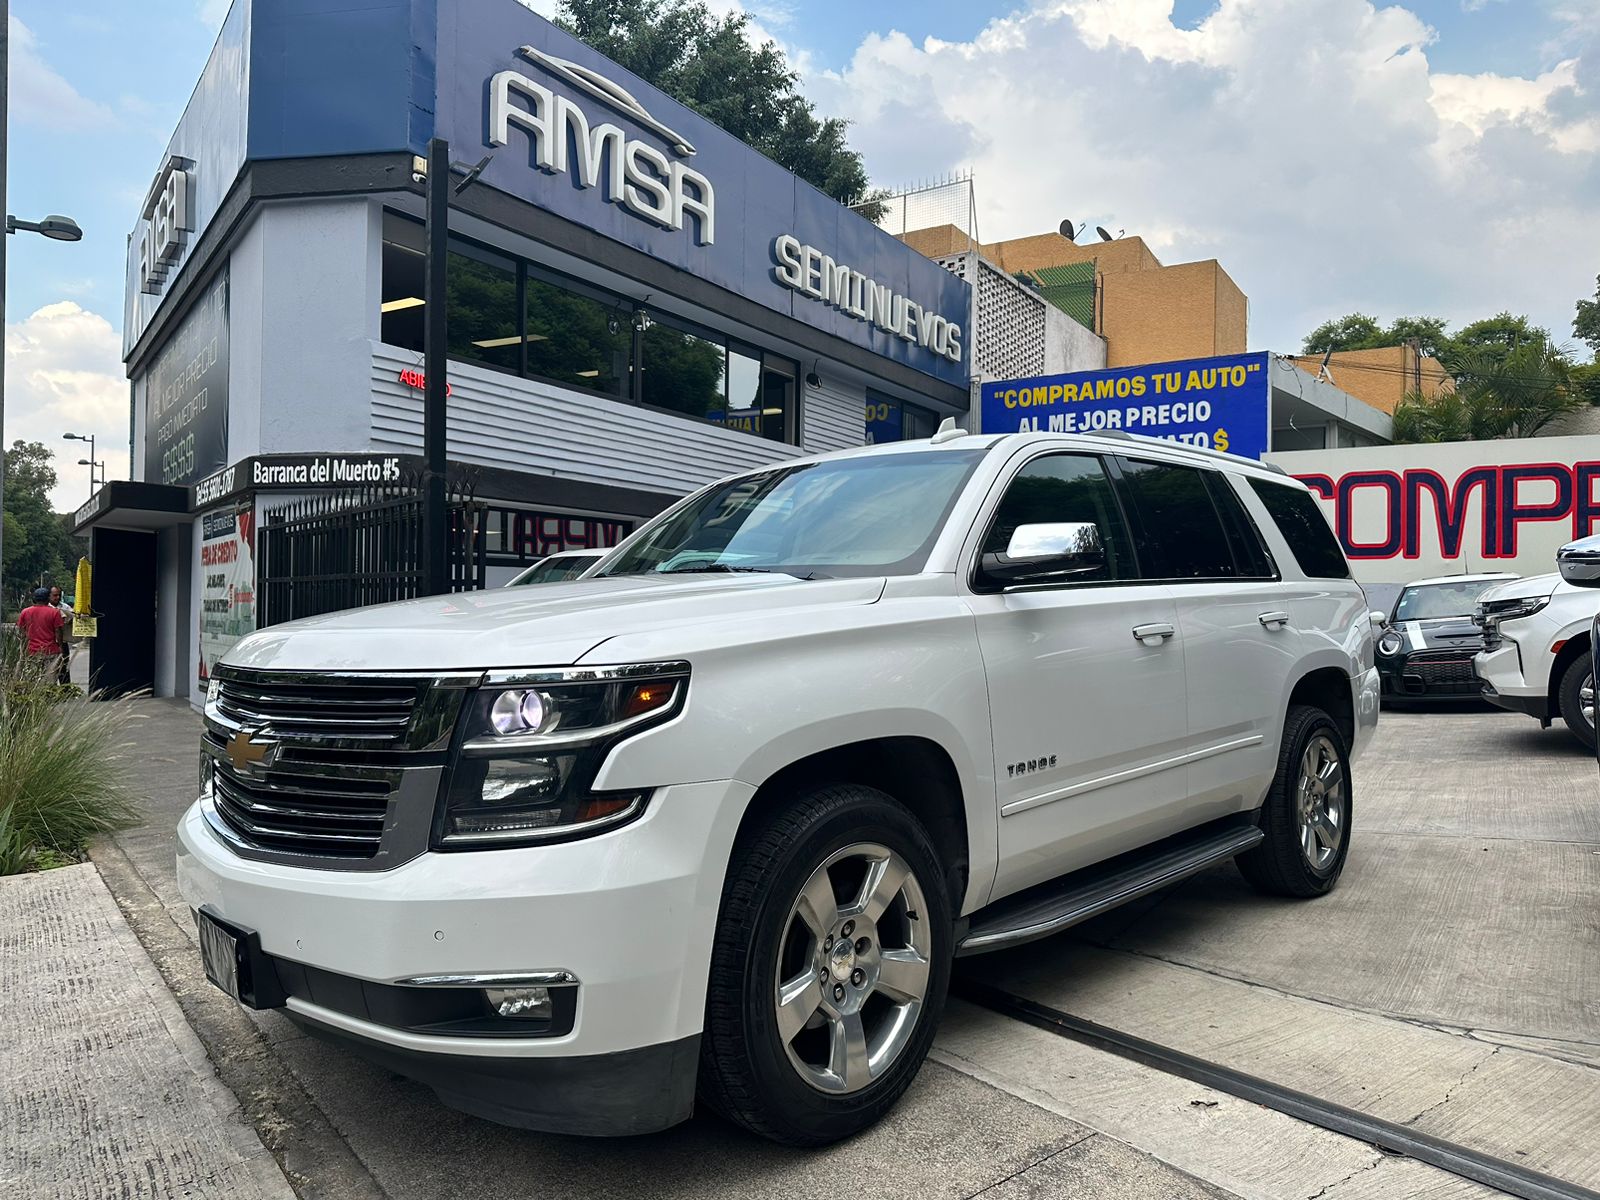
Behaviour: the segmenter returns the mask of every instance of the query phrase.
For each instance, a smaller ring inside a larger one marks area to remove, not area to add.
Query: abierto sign
[[[1360,582],[1403,583],[1427,576],[1478,571],[1511,571],[1525,576],[1555,571],[1555,551],[1562,545],[1600,528],[1600,435],[1275,453],[1267,458],[1306,484],[1319,499]]]
[[[981,394],[981,427],[984,434],[1033,431],[1075,433],[1119,431],[1260,458],[1267,449],[1270,389],[1267,354],[1257,353],[1087,371],[982,384]]]

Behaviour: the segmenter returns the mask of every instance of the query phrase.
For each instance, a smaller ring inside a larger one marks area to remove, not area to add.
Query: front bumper
[[[193,910],[208,904],[222,919],[257,931],[265,954],[360,981],[389,984],[416,977],[565,970],[580,981],[572,1031],[548,1037],[475,1037],[397,1028],[290,995],[288,1016],[434,1086],[446,1103],[508,1123],[573,1132],[643,1132],[640,1120],[657,1129],[687,1115],[693,1092],[693,1047],[701,1029],[711,943],[732,836],[753,788],[723,781],[659,788],[641,819],[609,833],[561,845],[422,855],[388,871],[342,871],[246,860],[223,845],[195,804],[179,823],[179,888]],[[688,1071],[688,1080],[649,1078],[649,1088],[663,1097],[659,1106],[624,1104],[623,1122],[602,1101],[612,1092],[569,1083],[575,1077],[643,1079],[657,1070]],[[513,1104],[511,1081],[537,1075],[562,1081],[562,1100],[551,1114],[519,1091]]]
[[[1531,716],[1541,721],[1549,721],[1551,713],[1547,681],[1530,682],[1525,677],[1522,646],[1518,640],[1502,635],[1501,640],[1491,649],[1480,652],[1474,659],[1474,673],[1482,685],[1481,694],[1484,699],[1501,708]]]

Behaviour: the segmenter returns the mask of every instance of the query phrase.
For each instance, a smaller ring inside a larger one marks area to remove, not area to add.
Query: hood
[[[1571,586],[1565,584],[1558,573],[1524,577],[1489,587],[1479,594],[1479,604],[1494,600],[1506,600],[1548,596],[1559,590],[1568,590]]]
[[[870,604],[880,599],[884,578],[802,580],[784,574],[680,575],[630,575],[436,596],[333,613],[274,626],[243,638],[221,659],[225,665],[277,670],[452,670],[573,665],[610,638],[623,634],[753,618],[782,627],[782,613],[793,609]]]
[[[1398,626],[1405,639],[1404,643],[1406,650],[1445,649],[1482,646],[1483,630],[1472,622],[1471,618],[1466,616],[1448,617],[1401,621]]]

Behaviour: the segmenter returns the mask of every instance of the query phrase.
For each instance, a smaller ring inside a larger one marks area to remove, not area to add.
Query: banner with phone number
[[[1270,404],[1268,354],[1254,353],[1079,372],[982,384],[981,394],[981,427],[984,434],[1034,431],[1088,433],[1117,430],[1259,458],[1267,451]]]

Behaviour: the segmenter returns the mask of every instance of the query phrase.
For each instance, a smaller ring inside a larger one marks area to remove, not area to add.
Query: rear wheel
[[[1343,869],[1348,854],[1352,808],[1348,754],[1342,734],[1328,713],[1314,707],[1297,705],[1288,710],[1277,771],[1261,815],[1265,840],[1235,859],[1240,872],[1257,889],[1270,894],[1307,898],[1331,892]]]
[[[702,1095],[715,1109],[760,1135],[794,1145],[821,1145],[848,1136],[874,1123],[911,1084],[928,1050],[943,1006],[949,976],[952,932],[944,869],[922,824],[892,798],[871,788],[842,784],[817,791],[776,815],[736,849],[726,884],[713,950],[700,1078]]]
[[[1558,703],[1561,716],[1570,731],[1587,749],[1594,750],[1596,743],[1596,734],[1594,722],[1585,712],[1582,697],[1583,688],[1593,689],[1594,680],[1590,654],[1584,653],[1569,664],[1563,673],[1558,692]]]

